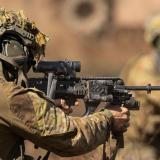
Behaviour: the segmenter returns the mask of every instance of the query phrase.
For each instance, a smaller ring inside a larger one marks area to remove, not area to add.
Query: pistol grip
[[[114,137],[117,141],[117,144],[118,148],[124,148],[124,138],[123,133],[119,132],[120,133],[113,133],[113,139]]]

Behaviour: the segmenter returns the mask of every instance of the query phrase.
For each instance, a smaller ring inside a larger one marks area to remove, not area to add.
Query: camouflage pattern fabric
[[[1,101],[0,108],[1,112],[0,113],[0,157],[4,160],[8,160],[12,159],[11,152],[20,137],[24,138],[29,140],[38,146],[48,150],[57,154],[61,156],[72,156],[82,154],[90,151],[98,146],[103,143],[109,137],[110,131],[110,125],[112,117],[111,112],[107,110],[101,111],[89,116],[83,117],[72,117],[65,115],[63,111],[55,107],[53,101],[45,97],[43,93],[37,90],[33,89],[25,89],[10,82],[6,82],[1,79],[0,84],[0,94],[1,92],[0,101]]]
[[[158,92],[153,92],[150,94],[146,94],[146,92],[135,92],[136,99],[140,100],[141,104],[140,109],[137,113],[137,111],[132,111],[131,114],[130,128],[128,130],[126,134],[126,143],[130,143],[130,145],[129,146],[125,146],[125,150],[120,151],[119,155],[117,156],[117,160],[122,159],[119,157],[123,157],[123,160],[130,160],[134,159],[139,160],[148,160],[149,158],[145,158],[144,154],[145,155],[150,153],[150,157],[152,154],[152,158],[149,160],[155,160],[160,159],[160,151],[159,153],[160,147],[160,92],[156,91]],[[160,74],[158,70],[156,61],[157,55],[153,53],[152,54],[144,55],[133,60],[125,67],[122,73],[122,77],[127,85],[147,85],[149,82],[153,85],[160,85]],[[129,153],[134,157],[135,153],[136,154],[136,158],[130,158],[124,157],[125,153]],[[142,146],[143,147],[138,147],[138,146]],[[132,148],[136,148],[136,150],[134,149]],[[140,148],[142,149],[137,149]]]

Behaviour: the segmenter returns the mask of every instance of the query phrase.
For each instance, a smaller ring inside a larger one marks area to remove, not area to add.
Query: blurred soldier
[[[128,146],[124,150],[120,152],[118,160],[122,159],[125,160],[130,160],[134,159],[139,160],[155,160],[160,159],[160,92],[155,92],[150,95],[148,95],[142,92],[135,92],[136,98],[141,101],[141,107],[140,112],[133,112],[132,115],[131,127],[127,133],[127,140]],[[160,85],[160,13],[151,18],[146,25],[145,32],[145,36],[146,40],[153,48],[155,52],[145,55],[143,55],[131,61],[125,68],[122,73],[122,77],[127,85],[146,85],[149,81],[153,85]]]
[[[24,16],[22,12],[16,13],[12,11],[8,11],[4,9],[0,9],[0,94],[1,92],[0,101],[0,159],[7,160],[12,160],[17,158],[21,155],[22,159],[27,158],[24,155],[23,140],[25,139],[29,140],[38,146],[62,156],[72,156],[82,154],[91,151],[108,139],[110,132],[123,132],[127,130],[129,117],[129,111],[125,108],[113,107],[109,110],[105,109],[92,115],[83,118],[67,116],[60,108],[56,107],[54,101],[48,98],[41,92],[34,89],[21,87],[22,83],[24,85],[27,78],[27,73],[31,66],[39,61],[44,54],[44,51],[47,40],[47,38],[44,34],[40,32],[38,28]]]

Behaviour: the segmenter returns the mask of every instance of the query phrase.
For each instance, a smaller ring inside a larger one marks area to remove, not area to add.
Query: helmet
[[[0,36],[1,54],[2,52],[0,59],[6,61],[12,65],[17,66],[19,65],[20,60],[30,57],[32,57],[32,61],[34,59],[38,59],[43,55],[44,55],[45,46],[48,40],[48,37],[46,36],[41,32],[39,30],[35,25],[35,23],[30,21],[29,20],[28,18],[24,16],[23,11],[18,12],[7,10],[3,8],[0,8]],[[20,62],[23,63],[23,61]]]
[[[152,16],[147,23],[145,29],[145,37],[146,41],[155,47],[157,47],[157,41],[159,40],[160,36],[160,14],[155,14],[157,15]]]

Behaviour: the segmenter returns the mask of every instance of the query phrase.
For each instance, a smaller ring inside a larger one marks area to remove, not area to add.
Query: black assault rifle
[[[121,78],[115,77],[87,77],[89,78],[76,77],[76,72],[80,72],[80,62],[76,61],[42,61],[34,69],[35,72],[42,72],[46,75],[42,78],[30,78],[28,81],[29,87],[35,87],[44,92],[51,98],[58,99],[62,98],[66,100],[70,105],[74,105],[75,101],[78,99],[83,99],[85,103],[86,111],[85,115],[89,115],[95,111],[100,102],[106,102],[110,105],[115,105],[119,106],[123,105],[130,110],[139,110],[139,101],[135,100],[135,99],[130,91],[147,91],[147,93],[151,93],[151,91],[160,91],[160,86],[151,86],[150,84],[146,86],[125,86],[124,82]],[[123,138],[117,135],[117,139],[119,139],[120,144],[119,148],[124,146]]]

